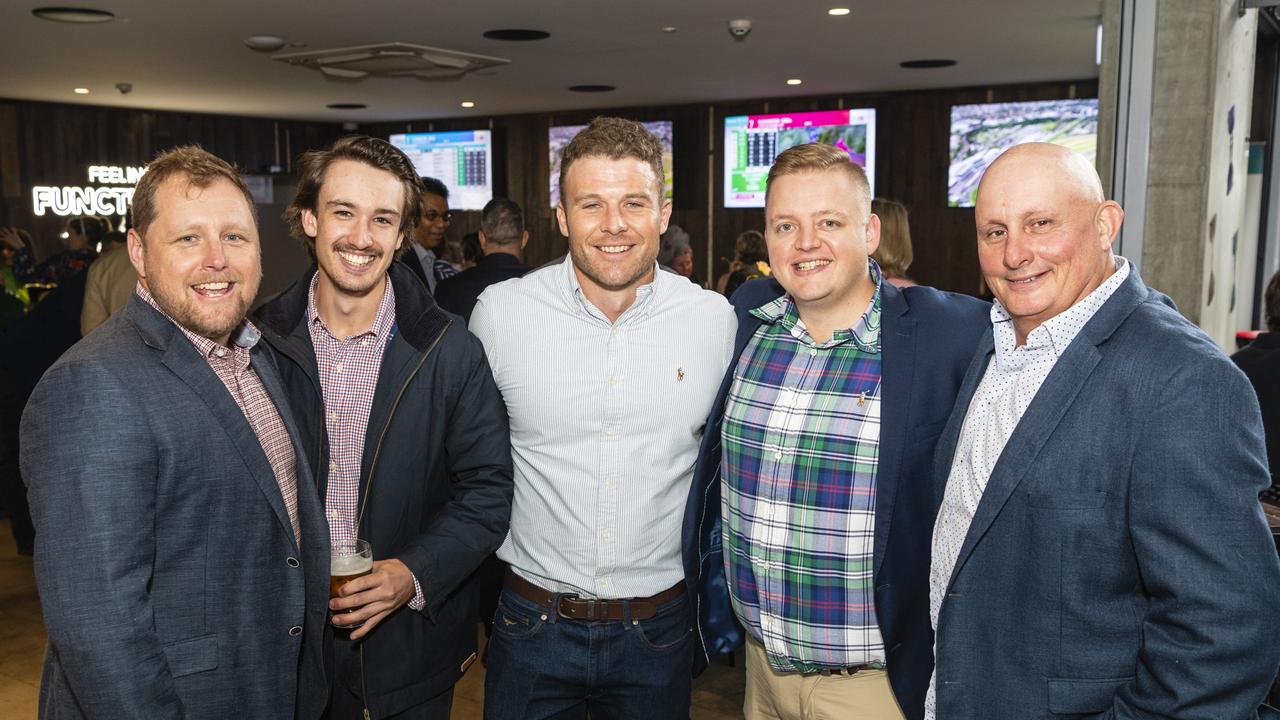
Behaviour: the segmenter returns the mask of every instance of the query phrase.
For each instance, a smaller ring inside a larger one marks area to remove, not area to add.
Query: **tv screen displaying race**
[[[487,130],[467,131],[423,132],[390,135],[389,141],[407,154],[420,176],[433,177],[443,182],[449,191],[449,205],[452,210],[480,210],[493,197],[492,180],[492,143],[491,132]]]
[[[1061,145],[1082,154],[1093,164],[1096,160],[1098,99],[1064,100],[958,105],[951,107],[950,158],[948,185],[948,205],[954,207],[973,207],[978,184],[984,171],[998,155],[1010,146],[1027,142],[1047,142]]]
[[[830,144],[846,151],[854,162],[863,167],[874,191],[875,169],[875,109],[859,109],[764,115],[733,116],[725,118],[724,185],[724,205],[728,208],[764,207],[767,175],[777,155],[793,146],[813,142]]]
[[[562,150],[587,125],[574,125],[572,126],[554,126],[549,129],[550,172],[549,176],[550,206],[555,207],[559,200],[559,187]],[[663,149],[664,187],[664,198],[671,199],[673,190],[673,156],[672,133],[673,123],[669,121],[653,121],[640,123],[658,138]]]

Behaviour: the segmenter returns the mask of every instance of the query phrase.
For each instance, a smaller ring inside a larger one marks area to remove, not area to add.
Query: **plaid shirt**
[[[876,480],[880,430],[880,274],[873,262],[870,269],[876,284],[872,302],[854,329],[838,329],[828,341],[817,345],[800,320],[795,305],[787,295],[750,312],[765,322],[750,340],[737,364],[723,419],[723,537],[728,585],[735,612],[751,633],[762,641],[773,669],[784,672],[812,672],[828,668],[884,662],[884,650],[875,612],[873,590],[873,547]]]
[[[177,326],[205,359],[231,395],[255,433],[277,480],[295,538],[300,547],[300,529],[298,519],[296,455],[286,427],[278,411],[251,366],[251,350],[262,337],[256,327],[246,320],[231,336],[232,346],[228,347],[192,332],[177,322],[160,308],[146,288],[140,282],[136,287],[136,294]]]
[[[366,433],[383,355],[395,332],[395,301],[390,276],[386,280],[383,294],[370,329],[345,339],[336,338],[325,325],[316,308],[315,291],[319,275],[318,271],[312,279],[308,294],[307,321],[316,357],[325,410],[325,423],[329,444],[329,463],[325,499],[325,506],[333,545],[357,538],[359,519],[358,497]],[[415,596],[409,603],[410,609],[419,610],[425,605],[418,579],[414,577]]]

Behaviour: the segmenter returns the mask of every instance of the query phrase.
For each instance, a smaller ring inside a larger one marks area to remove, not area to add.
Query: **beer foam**
[[[352,576],[371,571],[373,564],[372,558],[359,555],[353,555],[351,556],[345,556],[335,557],[331,559],[331,576]]]

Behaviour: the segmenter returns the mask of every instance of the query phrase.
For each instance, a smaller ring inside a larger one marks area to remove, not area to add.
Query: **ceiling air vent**
[[[457,79],[470,72],[509,63],[506,59],[438,48],[395,42],[324,50],[277,54],[273,59],[295,65],[318,70],[332,80],[358,80],[368,77],[412,77],[427,81]]]

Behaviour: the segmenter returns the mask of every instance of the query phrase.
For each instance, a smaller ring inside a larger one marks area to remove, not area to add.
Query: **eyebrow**
[[[331,200],[325,203],[326,209],[331,208],[338,207],[350,209],[358,209],[355,203],[345,200],[337,199]],[[389,208],[379,208],[374,210],[374,214],[379,215],[392,215],[398,217],[401,215],[400,211]]]

